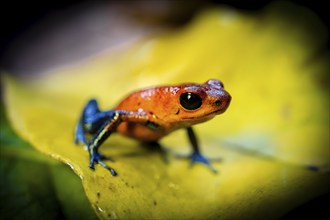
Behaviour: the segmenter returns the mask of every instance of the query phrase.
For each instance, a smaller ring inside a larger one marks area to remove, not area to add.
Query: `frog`
[[[137,90],[129,94],[124,98],[113,108],[109,110],[101,111],[97,100],[92,98],[87,102],[77,123],[75,130],[75,144],[84,144],[89,153],[89,168],[95,170],[94,164],[98,164],[107,169],[115,177],[118,173],[114,168],[106,164],[105,160],[111,160],[111,158],[99,153],[99,148],[110,135],[114,133],[118,133],[129,138],[135,139],[143,143],[151,143],[158,146],[161,139],[174,131],[185,128],[192,150],[188,157],[191,161],[191,164],[200,163],[205,165],[210,168],[213,172],[218,172],[211,164],[210,160],[202,154],[197,137],[193,129],[193,125],[203,123],[226,111],[231,101],[231,95],[225,90],[222,81],[215,79],[210,79],[203,83],[184,83],[176,85],[164,85],[145,88]]]

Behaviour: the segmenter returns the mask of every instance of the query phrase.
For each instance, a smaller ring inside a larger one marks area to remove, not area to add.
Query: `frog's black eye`
[[[202,99],[199,95],[189,92],[188,92],[180,95],[180,103],[182,106],[184,108],[188,110],[195,110],[199,108],[202,104]]]

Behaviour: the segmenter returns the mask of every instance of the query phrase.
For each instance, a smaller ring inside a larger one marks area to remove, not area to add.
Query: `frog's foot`
[[[87,145],[88,144],[85,136],[82,130],[83,129],[77,128],[76,131],[74,142],[77,145],[81,143],[85,145]]]
[[[213,173],[217,173],[219,171],[213,167],[210,162],[209,159],[208,159],[202,155],[203,154],[197,152],[193,152],[190,157],[191,159],[191,166],[195,164],[196,163],[201,163],[205,165],[210,168],[210,169]]]
[[[103,160],[109,160],[113,161],[112,159],[101,154],[97,152],[93,152],[90,157],[90,161],[89,168],[94,170],[94,163],[98,163],[99,164],[108,170],[109,170],[112,176],[116,176],[117,174],[117,172],[111,167],[106,164]]]
[[[150,141],[152,142],[146,142],[142,145],[148,149],[152,150],[156,152],[159,152],[162,159],[165,163],[169,163],[170,159],[169,158],[169,149],[164,148],[159,142],[155,141]]]

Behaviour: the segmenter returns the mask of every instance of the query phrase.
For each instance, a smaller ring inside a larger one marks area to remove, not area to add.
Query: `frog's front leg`
[[[90,163],[89,167],[94,170],[94,162],[98,163],[110,171],[113,176],[117,174],[115,170],[104,163],[103,159],[107,159],[97,151],[98,149],[105,140],[109,137],[111,133],[115,131],[121,122],[128,121],[138,123],[142,123],[147,125],[151,123],[149,119],[156,116],[143,112],[130,112],[118,110],[113,111],[113,110],[103,112],[99,110],[98,105],[96,100],[92,99],[86,105],[84,109],[81,117],[76,127],[75,142],[77,143],[81,142],[84,143],[88,150],[90,155]],[[86,138],[86,133],[93,134],[93,136],[89,142]]]
[[[217,173],[217,171],[211,164],[207,158],[202,155],[199,148],[198,141],[194,132],[192,128],[193,127],[188,127],[187,130],[188,137],[192,146],[192,149],[193,151],[190,157],[191,157],[191,162],[192,164],[197,163],[202,163],[206,165],[210,168],[212,172]]]
[[[146,124],[150,123],[149,118],[155,116],[145,113],[147,112],[130,112],[118,110],[113,111],[112,117],[106,120],[95,135],[92,138],[88,146],[88,150],[90,154],[90,163],[89,167],[94,170],[94,164],[95,162],[101,165],[110,171],[113,176],[117,175],[116,171],[112,168],[107,165],[103,162],[104,157],[98,151],[98,149],[105,140],[109,137],[111,133],[113,133],[122,122],[130,122]]]
[[[104,167],[110,171],[110,172],[113,176],[117,175],[116,171],[111,167],[106,164],[106,163],[102,160],[106,158],[101,154],[98,151],[99,148],[104,141],[109,137],[111,133],[115,131],[115,130],[119,124],[120,123],[118,113],[114,113],[112,117],[106,120],[103,124],[99,129],[97,133],[93,136],[91,140],[87,146],[87,148],[89,152],[90,157],[90,161],[89,168],[94,169],[94,163],[96,162]]]

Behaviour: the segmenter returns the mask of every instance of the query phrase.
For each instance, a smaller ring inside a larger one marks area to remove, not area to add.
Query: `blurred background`
[[[199,11],[208,6],[219,5],[248,11],[253,13],[267,6],[272,1],[227,1],[205,0],[178,1],[160,0],[130,1],[83,1],[71,0],[67,1],[23,1],[19,2],[13,1],[1,2],[0,68],[14,74],[21,75],[25,74],[32,75],[39,74],[49,69],[80,61],[103,51],[114,49],[133,42],[144,36],[166,29],[179,27],[185,24]],[[322,22],[327,24],[326,13],[326,7],[313,1],[304,2],[293,0],[292,3],[302,6],[316,14]],[[290,11],[285,13],[289,15]]]

